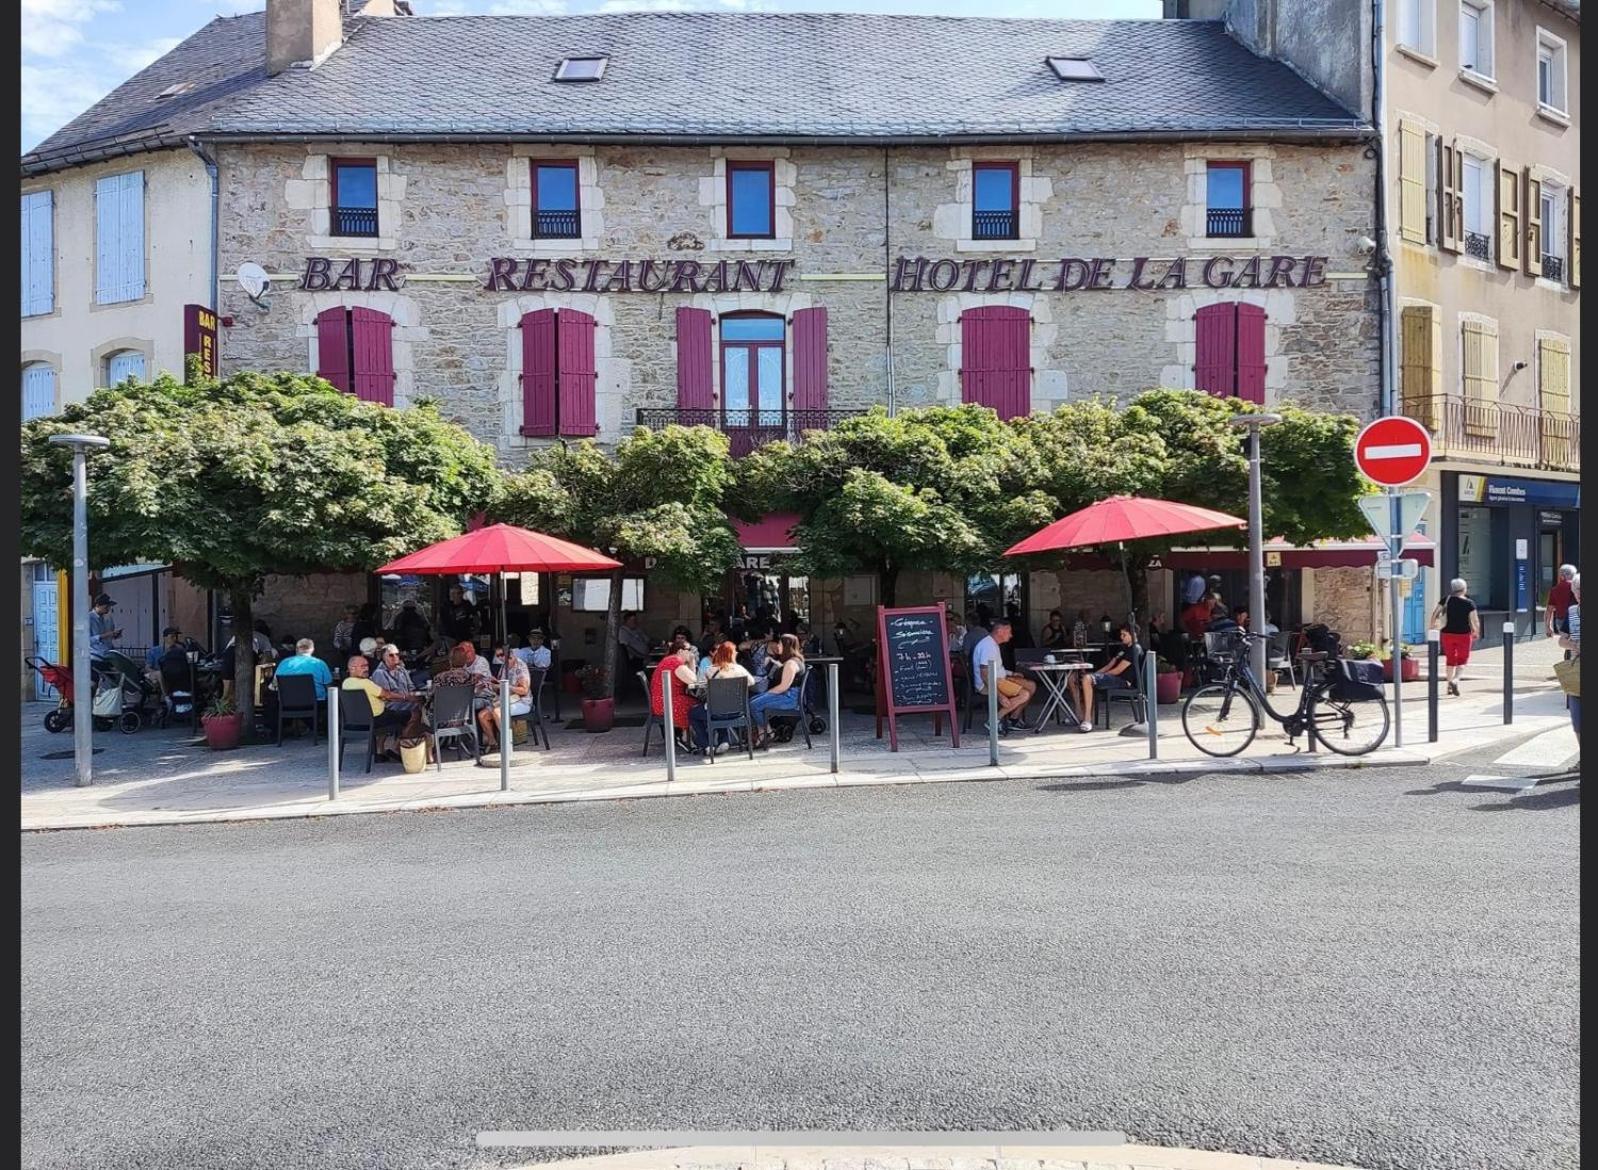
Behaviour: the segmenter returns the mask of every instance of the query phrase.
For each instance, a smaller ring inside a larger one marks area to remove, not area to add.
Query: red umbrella
[[[423,574],[458,574],[512,572],[575,572],[613,570],[623,567],[619,562],[596,551],[562,539],[505,524],[496,524],[477,529],[406,555],[380,568],[378,573]]]
[[[1121,495],[1099,501],[1054,522],[1008,549],[1005,555],[1016,556],[1168,536],[1219,528],[1246,527],[1247,521],[1224,513],[1172,501]]]

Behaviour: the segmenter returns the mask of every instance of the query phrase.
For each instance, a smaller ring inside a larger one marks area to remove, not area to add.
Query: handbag
[[[1568,660],[1556,661],[1553,666],[1555,675],[1559,682],[1564,693],[1573,697],[1580,698],[1580,660],[1578,656]]]

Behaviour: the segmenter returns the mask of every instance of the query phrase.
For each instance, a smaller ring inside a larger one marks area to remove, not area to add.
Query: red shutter
[[[1231,396],[1236,392],[1237,380],[1236,344],[1237,332],[1237,305],[1233,303],[1217,303],[1200,308],[1195,315],[1196,358],[1195,385],[1197,389],[1219,396]]]
[[[593,436],[597,432],[595,401],[596,394],[595,321],[591,316],[574,310],[559,310],[557,331],[558,369],[559,434],[570,436]]]
[[[1238,398],[1263,406],[1265,399],[1265,326],[1266,314],[1261,307],[1240,303],[1237,307],[1237,322],[1236,345],[1237,367],[1236,391]]]
[[[793,316],[793,361],[794,375],[793,410],[798,411],[826,411],[828,404],[828,371],[827,310],[823,307],[797,310]],[[799,426],[822,426],[821,420],[801,420]]]
[[[962,315],[962,402],[991,406],[1002,420],[1030,413],[1030,315],[1028,310],[1006,306],[987,306],[966,310]]]
[[[349,361],[348,310],[341,306],[322,311],[316,318],[318,338],[318,362],[317,375],[345,393],[351,392]]]
[[[350,310],[354,372],[353,380],[356,397],[363,401],[392,406],[395,380],[392,351],[392,319],[379,311],[357,307]]]
[[[712,314],[707,310],[679,306],[677,310],[677,405],[679,410],[714,411],[714,394],[712,378]],[[709,417],[699,421],[709,423]]]
[[[542,309],[525,314],[521,319],[522,341],[522,385],[524,417],[521,433],[527,436],[553,436],[556,432],[556,335],[554,310]]]

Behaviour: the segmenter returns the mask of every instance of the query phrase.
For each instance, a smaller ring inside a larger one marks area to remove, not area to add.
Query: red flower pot
[[[242,712],[224,716],[206,715],[201,718],[208,746],[214,751],[231,750],[238,747],[242,732],[243,720]]]
[[[1156,676],[1156,698],[1158,703],[1162,705],[1174,704],[1179,701],[1183,677],[1183,673],[1179,671],[1160,672]]]
[[[603,699],[582,699],[581,707],[584,730],[591,732],[605,732],[612,729],[614,721],[614,700],[610,698]]]
[[[1402,669],[1401,678],[1403,682],[1418,681],[1420,673],[1419,659],[1406,655],[1402,659]],[[1384,678],[1390,682],[1393,678],[1393,659],[1389,658],[1383,662]]]

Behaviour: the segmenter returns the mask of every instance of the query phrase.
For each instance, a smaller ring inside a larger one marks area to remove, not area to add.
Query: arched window
[[[21,421],[56,413],[56,370],[46,362],[34,362],[22,366],[21,407]]]
[[[105,386],[116,386],[130,378],[141,381],[146,377],[146,364],[144,352],[137,350],[126,349],[113,352],[105,359]]]
[[[316,319],[318,335],[318,376],[363,401],[393,406],[395,376],[392,346],[393,321],[387,314],[367,308],[338,306],[323,311]]]

